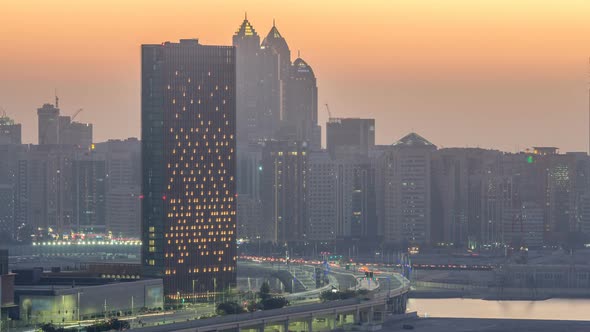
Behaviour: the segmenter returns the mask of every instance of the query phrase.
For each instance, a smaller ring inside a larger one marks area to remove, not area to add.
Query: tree
[[[351,290],[349,290],[339,291],[335,292],[331,290],[323,291],[320,295],[320,300],[323,302],[339,300],[344,300],[352,298],[358,295],[366,295],[368,292],[365,290],[360,290],[356,292]]]
[[[289,303],[287,299],[283,297],[272,297],[262,300],[261,303],[260,303],[264,310],[278,309],[287,306]]]
[[[47,323],[48,324],[44,324],[40,327],[42,332],[62,332],[65,330],[62,328],[56,328],[53,324]]]
[[[236,302],[224,302],[218,304],[216,310],[217,314],[221,315],[225,315],[238,314],[246,312],[246,310],[240,305]]]
[[[125,321],[122,321],[118,319],[111,319],[108,323],[109,327],[114,330],[125,330],[130,328],[130,326],[129,322]]]
[[[330,290],[326,290],[328,291],[323,291],[320,295],[320,300],[323,302],[338,300],[339,298],[339,297],[338,293],[335,293]]]
[[[259,295],[259,296],[261,300],[265,300],[271,297],[270,292],[270,284],[269,286],[268,282],[263,282],[263,283],[260,288]]]
[[[247,310],[250,312],[252,312],[263,309],[260,303],[259,303],[255,301],[249,301],[247,305]]]

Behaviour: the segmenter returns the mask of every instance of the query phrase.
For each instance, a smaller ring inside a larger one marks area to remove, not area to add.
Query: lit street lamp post
[[[77,314],[77,321],[80,322],[80,298],[81,292],[78,291],[77,294],[77,310],[76,308]]]
[[[192,285],[193,301],[193,305],[196,304],[196,300],[195,287],[195,281],[199,281],[198,280],[198,278],[195,280],[194,278],[192,281]]]

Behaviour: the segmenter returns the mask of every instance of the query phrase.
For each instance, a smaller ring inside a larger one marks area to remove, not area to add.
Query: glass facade
[[[164,294],[170,298],[199,296],[207,292],[221,291],[236,283],[236,193],[235,185],[236,153],[235,149],[236,81],[235,51],[233,47],[200,45],[197,40],[181,40],[180,43],[168,43],[142,46],[142,160],[143,164],[142,213],[142,263],[145,275],[164,278]]]

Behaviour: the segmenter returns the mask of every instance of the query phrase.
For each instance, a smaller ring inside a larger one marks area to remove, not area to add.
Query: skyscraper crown
[[[248,20],[246,15],[244,19],[244,20],[235,34],[236,36],[245,37],[253,36],[257,36],[257,34],[254,28],[250,22]]]
[[[277,49],[281,49],[282,48],[288,50],[288,46],[286,41],[285,39],[280,33],[277,28],[275,24],[275,21],[273,19],[273,25],[271,29],[267,35],[264,39],[262,43],[262,46],[269,47]]]
[[[302,75],[309,75],[314,76],[314,74],[313,70],[302,58],[298,57],[293,63],[293,66],[297,73],[297,74]]]
[[[434,147],[434,144],[433,144],[421,136],[413,132],[405,136],[393,144],[393,146],[399,146],[416,147],[423,146]]]

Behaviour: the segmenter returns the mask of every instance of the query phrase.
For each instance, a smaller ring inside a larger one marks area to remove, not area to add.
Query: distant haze
[[[321,125],[328,117],[323,104],[329,103],[334,117],[376,117],[377,144],[390,144],[408,132],[415,131],[439,146],[478,146],[512,151],[535,145],[559,146],[562,151],[586,151],[588,142],[588,57],[590,53],[590,1],[509,0],[479,1],[456,0],[282,1],[191,1],[40,0],[36,1],[5,1],[0,12],[0,104],[10,116],[23,124],[23,142],[37,143],[36,109],[46,102],[53,102],[54,88],[58,89],[62,114],[72,114],[79,108],[85,108],[76,120],[94,123],[95,141],[140,135],[140,44],[195,37],[203,43],[229,45],[246,11],[257,32],[263,37],[276,19],[278,29],[287,40],[294,56],[301,50],[301,56],[313,67],[318,79]]]

